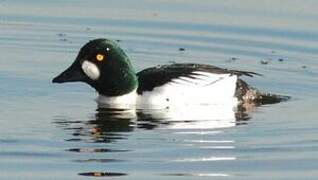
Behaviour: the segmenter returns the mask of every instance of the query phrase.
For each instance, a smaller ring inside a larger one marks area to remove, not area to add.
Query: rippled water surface
[[[99,0],[81,1],[1,0],[0,5],[0,108],[0,179],[87,179],[87,176],[124,179],[282,179],[316,179],[318,175],[318,115],[317,111],[318,103],[317,93],[318,85],[318,10],[318,2],[313,0],[251,1],[253,0],[213,1],[176,0],[168,1],[103,1]],[[215,108],[205,107],[186,107],[178,109],[125,111],[98,109],[94,100],[96,93],[86,85],[78,83],[61,85],[51,85],[51,79],[67,67],[75,58],[78,50],[86,41],[99,37],[110,38],[118,41],[130,57],[137,71],[154,65],[175,62],[184,62],[207,63],[222,67],[261,73],[262,77],[244,78],[249,84],[264,91],[292,96],[290,101],[278,104],[268,105],[241,111],[221,107]]]

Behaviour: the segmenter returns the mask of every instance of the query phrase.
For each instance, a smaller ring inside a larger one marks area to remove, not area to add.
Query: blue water
[[[0,114],[0,179],[78,179],[97,178],[144,179],[317,179],[318,141],[318,114],[316,110],[318,103],[317,93],[318,83],[317,10],[318,2],[314,1],[230,1],[145,1],[103,1],[99,0],[85,1],[41,1],[37,0],[25,1],[0,1]],[[73,62],[80,47],[89,40],[102,37],[117,40],[130,57],[137,70],[160,64],[175,62],[184,62],[207,63],[222,67],[261,73],[264,77],[244,78],[249,84],[263,91],[292,96],[291,100],[283,103],[252,108],[239,117],[230,110],[212,112],[205,107],[175,111],[168,110],[158,111],[147,110],[116,112],[98,111],[94,100],[96,93],[87,85],[78,83],[61,85],[53,85],[50,80]],[[183,47],[185,51],[178,50]]]

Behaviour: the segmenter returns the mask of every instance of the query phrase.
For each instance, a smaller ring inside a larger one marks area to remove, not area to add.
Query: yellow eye
[[[103,61],[104,59],[104,55],[100,54],[98,54],[97,53],[96,58],[98,61]]]

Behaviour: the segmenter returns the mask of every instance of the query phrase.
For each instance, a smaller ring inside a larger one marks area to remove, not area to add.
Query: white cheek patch
[[[84,61],[82,64],[82,69],[87,76],[91,79],[93,80],[97,80],[100,76],[100,71],[98,67],[93,63],[88,61]]]

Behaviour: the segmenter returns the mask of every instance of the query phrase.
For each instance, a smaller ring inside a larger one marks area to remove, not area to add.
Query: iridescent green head
[[[71,66],[63,72],[58,76],[53,79],[53,83],[76,82],[78,81],[85,82],[90,85],[94,88],[101,94],[107,96],[118,96],[126,94],[136,89],[138,84],[136,74],[128,57],[124,52],[114,41],[106,39],[96,39],[89,42],[83,46],[79,52],[77,57]]]

